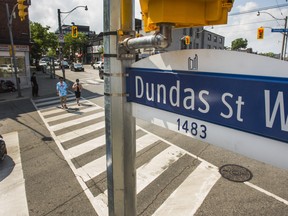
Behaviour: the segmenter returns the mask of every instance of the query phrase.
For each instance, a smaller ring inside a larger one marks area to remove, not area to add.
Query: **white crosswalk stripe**
[[[72,157],[70,159],[75,158],[101,146],[105,145],[105,135],[103,135],[101,136],[83,143],[76,146],[68,149],[69,152]]]
[[[86,113],[92,111],[94,111],[102,108],[98,107],[89,107],[89,108],[81,110],[82,111],[78,111],[78,110],[74,112],[75,111],[67,113],[60,115],[54,116],[46,119],[47,122],[55,121],[58,120],[70,117],[77,115],[82,115],[80,114]]]
[[[73,164],[73,161],[77,160],[77,166],[71,167],[80,184],[85,192],[98,215],[103,216],[108,214],[107,188],[103,193],[96,194],[93,198],[92,192],[83,186],[83,182],[86,183],[100,175],[105,174],[106,168],[106,155],[99,155],[95,158],[89,161],[85,156],[92,151],[105,148],[105,134],[101,133],[96,137],[86,138],[86,135],[102,130],[105,126],[105,122],[103,118],[99,119],[104,116],[103,108],[82,99],[82,103],[89,104],[90,107],[79,107],[79,110],[65,110],[49,106],[56,103],[57,97],[46,98],[34,102],[35,106],[40,106],[39,113],[47,124],[48,129],[54,134],[58,142],[62,145],[69,145],[64,150],[66,160],[70,160],[69,164]],[[202,161],[198,167],[180,184],[174,190],[166,200],[154,213],[154,215],[193,215],[199,207],[213,186],[220,177],[218,171],[212,166]],[[142,157],[141,163],[137,169],[137,194],[138,194],[159,178],[164,172],[169,171],[170,165],[176,163],[185,155],[188,156],[186,152],[178,147],[169,143],[142,129],[143,134],[136,140],[136,152],[148,153],[153,146],[158,146],[162,150],[155,155],[152,154],[151,158]],[[137,125],[136,130],[142,130]],[[189,199],[186,200],[187,196],[189,192]],[[98,122],[93,121],[99,118]],[[73,107],[73,101],[70,106]],[[87,125],[90,120],[91,124]],[[53,125],[49,126],[52,121]],[[198,160],[194,157],[193,160]]]
[[[86,122],[90,120],[96,119],[100,117],[103,117],[104,115],[104,111],[102,112],[97,113],[87,116],[83,116],[85,117],[75,119],[65,122],[52,126],[51,125],[51,130],[54,131],[56,131],[62,129],[79,124]]]

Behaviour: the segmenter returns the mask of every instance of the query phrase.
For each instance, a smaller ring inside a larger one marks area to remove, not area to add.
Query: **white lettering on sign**
[[[199,94],[199,98],[201,102],[205,105],[205,109],[203,109],[199,107],[198,110],[203,113],[208,113],[210,109],[210,106],[203,96],[204,94],[209,95],[209,91],[205,90],[201,90]]]
[[[181,104],[180,96],[181,82],[178,80],[176,80],[176,84],[172,86],[168,89],[164,84],[158,84],[146,82],[145,84],[141,76],[135,76],[135,88],[136,86],[135,92],[136,98],[146,98],[148,101],[166,104],[167,103],[166,98],[168,99],[170,104],[175,107],[179,107],[183,106],[187,110],[195,110],[195,105],[196,97],[198,97],[201,104],[198,104],[197,110],[202,113],[208,113],[210,110],[210,105],[205,97],[209,97],[209,91],[205,90],[200,90],[197,96],[192,88],[187,88],[183,89],[185,95]],[[233,95],[230,93],[224,93],[222,96],[222,101],[225,106],[229,111],[224,112],[224,111],[219,114],[224,118],[229,119],[233,117],[234,111],[232,107],[227,100],[229,98],[233,99]],[[242,96],[238,96],[237,100],[235,102],[237,106],[236,111],[236,117],[238,122],[243,122],[243,118],[241,117],[242,107],[245,103],[243,101]]]
[[[288,116],[284,116],[286,115],[285,114],[284,97],[283,92],[279,91],[277,95],[277,97],[275,101],[272,113],[271,114],[270,103],[270,91],[268,90],[264,90],[265,100],[265,113],[266,123],[266,127],[271,128],[272,128],[278,111],[279,109],[280,114],[281,130],[284,131],[288,131]]]
[[[225,114],[222,112],[219,114],[223,117],[228,119],[232,117],[233,115],[233,109],[231,105],[226,101],[226,97],[234,98],[232,97],[234,96],[230,93],[224,93],[222,96],[222,101],[224,105],[228,108],[228,112],[229,113]],[[239,96],[236,102],[237,106],[237,120],[241,122],[243,122],[243,118],[241,116],[242,105],[246,104],[242,101],[242,97],[240,96]]]

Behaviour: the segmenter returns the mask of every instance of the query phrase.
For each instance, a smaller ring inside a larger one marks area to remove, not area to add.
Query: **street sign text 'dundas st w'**
[[[213,144],[229,149],[261,161],[267,162],[280,167],[288,168],[288,77],[287,67],[288,63],[271,58],[243,53],[217,50],[185,50],[156,55],[135,63],[128,70],[127,85],[128,101],[133,102],[134,116],[204,141]]]

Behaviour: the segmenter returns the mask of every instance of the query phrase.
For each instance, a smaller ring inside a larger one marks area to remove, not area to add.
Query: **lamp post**
[[[284,47],[287,47],[287,31],[286,33],[287,29],[287,16],[283,19],[276,18],[276,17],[271,14],[267,12],[262,12],[258,11],[257,16],[260,16],[261,13],[264,13],[269,15],[276,20],[283,20],[285,21],[284,28],[283,37],[282,46],[280,58],[281,60],[285,60],[286,48]]]
[[[11,43],[12,58],[14,70],[16,85],[18,93],[18,97],[22,97],[21,92],[20,86],[17,73],[18,73],[17,68],[15,54],[14,45],[12,29],[12,16],[18,4],[15,4],[11,13],[10,15],[9,10],[9,8],[7,3],[6,2],[6,7],[8,23],[9,34]]]
[[[88,8],[87,5],[85,6],[77,6],[71,10],[67,12],[60,11],[60,9],[57,9],[58,17],[58,22],[59,34],[59,38],[60,38],[62,39],[58,42],[60,43],[59,56],[61,64],[62,64],[63,58],[62,47],[63,43],[62,38],[64,38],[63,35],[62,30],[61,17],[61,13],[65,14],[69,14],[78,8],[83,7],[87,12]],[[62,65],[61,69],[62,68],[63,79],[65,80],[65,69]]]

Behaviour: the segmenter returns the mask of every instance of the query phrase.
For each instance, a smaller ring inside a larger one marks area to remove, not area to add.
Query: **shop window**
[[[3,78],[14,78],[15,74],[14,75],[15,68],[14,70],[14,65],[13,65],[11,57],[1,56],[0,57],[0,77]],[[26,76],[25,60],[24,57],[16,57],[16,61],[17,69],[18,76]]]

